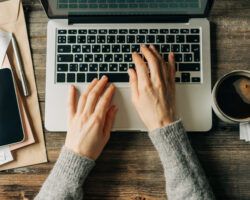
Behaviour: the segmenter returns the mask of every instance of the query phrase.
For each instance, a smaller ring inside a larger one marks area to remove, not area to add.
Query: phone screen
[[[19,110],[16,94],[14,85],[12,73],[10,69],[6,68],[7,69],[1,69],[0,72],[0,146],[2,146],[20,142],[24,139],[23,129],[22,126]]]

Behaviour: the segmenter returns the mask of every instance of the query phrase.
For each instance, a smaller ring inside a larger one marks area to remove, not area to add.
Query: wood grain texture
[[[99,160],[96,166],[88,178],[84,187],[86,194],[85,199],[108,200],[116,199],[123,200],[161,200],[166,199],[165,192],[165,182],[162,168],[159,158],[146,133],[137,133],[133,134],[132,133],[113,133],[110,141]],[[218,199],[237,200],[235,199],[245,200],[250,199],[250,144],[240,141],[238,127],[234,125],[229,125],[221,122],[214,116],[214,124],[213,128],[210,132],[198,134],[196,133],[189,133],[191,142],[211,183],[213,189]],[[222,75],[234,69],[250,69],[250,0],[216,0],[211,15],[212,70],[213,83]],[[58,156],[65,139],[65,133],[50,133],[45,130],[46,144],[50,163],[0,172],[0,200],[33,199],[52,168]],[[46,28],[48,20],[38,0],[24,0],[24,4],[28,29],[31,45],[36,78],[42,115],[44,121],[45,79],[46,43]]]

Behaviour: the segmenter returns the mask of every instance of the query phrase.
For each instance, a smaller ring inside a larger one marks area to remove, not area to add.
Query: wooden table
[[[96,199],[100,200],[109,199],[132,199],[134,200],[165,199],[165,182],[162,167],[157,154],[146,133],[113,133],[110,141],[86,182],[85,187],[86,194],[85,199]],[[191,142],[210,181],[213,189],[218,199],[242,199],[250,199],[250,144],[239,140],[239,130],[237,126],[223,123],[214,116],[213,128],[210,132],[204,133],[190,133],[189,135]],[[212,71],[213,83],[222,75],[234,69],[250,69],[250,0],[216,0],[211,15],[210,20],[212,23],[211,29],[212,45]],[[46,143],[49,161],[50,163],[1,172],[0,176],[1,188],[0,199],[32,199],[36,195],[57,159],[60,149],[64,142],[65,137],[65,133],[51,133],[45,131]],[[41,109],[44,120],[45,94],[45,71],[46,49],[46,28],[48,20],[38,0],[24,0],[29,34],[30,40]],[[1,174],[9,174],[8,178],[2,178]]]

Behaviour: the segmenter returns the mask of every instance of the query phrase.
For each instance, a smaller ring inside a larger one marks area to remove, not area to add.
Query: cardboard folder
[[[31,126],[35,139],[36,143],[26,147],[17,150],[13,152],[13,154],[15,161],[2,166],[0,166],[0,171],[24,166],[47,162],[47,158],[44,138],[41,118],[38,100],[37,92],[32,61],[29,43],[23,9],[21,0],[8,0],[6,1],[0,1],[0,29],[7,32],[12,32],[16,38],[19,47],[22,60],[24,67],[25,74],[27,78],[28,86],[31,94],[28,98],[22,97],[25,105],[26,110]],[[15,58],[11,50],[8,54],[11,64],[16,69],[16,65],[14,61]],[[22,91],[21,87],[18,88]],[[20,85],[20,81],[18,84]]]

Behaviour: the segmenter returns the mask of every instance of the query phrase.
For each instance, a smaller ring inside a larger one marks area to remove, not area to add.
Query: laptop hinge
[[[83,23],[186,23],[189,21],[189,17],[187,16],[161,16],[163,15],[157,16],[147,16],[145,15],[135,16],[129,15],[131,16],[109,16],[105,15],[101,16],[94,16],[88,15],[83,16],[73,15],[69,15],[68,18],[68,23],[69,25]]]

